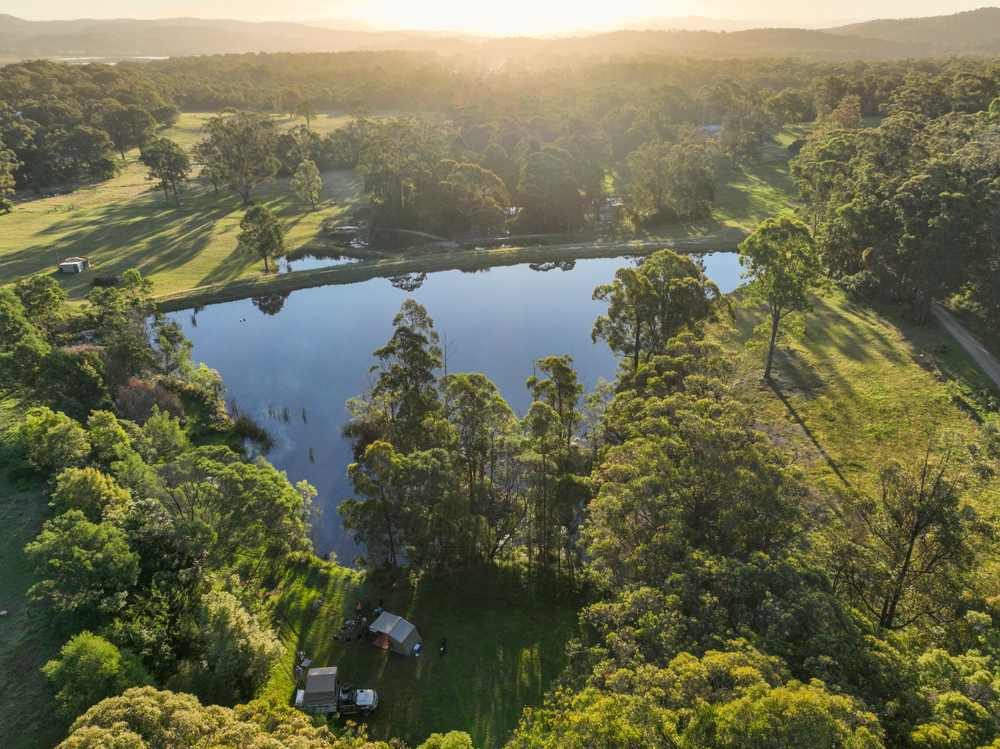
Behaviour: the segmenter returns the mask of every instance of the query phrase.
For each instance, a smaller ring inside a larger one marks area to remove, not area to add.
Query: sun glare
[[[501,3],[489,3],[472,0],[426,0],[422,2],[395,2],[391,0],[377,0],[363,5],[362,13],[373,25],[396,28],[442,30],[453,30],[492,35],[525,35],[558,34],[580,29],[603,29],[622,25],[625,21],[657,15],[685,14],[689,10],[680,3],[666,3],[647,0],[628,0],[618,3],[596,2],[574,2],[570,0],[511,0]]]

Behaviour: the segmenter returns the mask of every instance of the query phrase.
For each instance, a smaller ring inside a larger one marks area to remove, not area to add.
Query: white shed
[[[58,264],[58,268],[61,273],[76,274],[86,271],[89,267],[89,262],[88,258],[82,257],[67,257]]]

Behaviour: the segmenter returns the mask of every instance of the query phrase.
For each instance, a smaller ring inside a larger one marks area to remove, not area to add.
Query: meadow
[[[912,465],[921,459],[930,442],[955,444],[958,460],[978,438],[978,422],[998,396],[989,380],[945,330],[933,322],[918,326],[893,307],[870,307],[852,302],[840,290],[826,289],[814,297],[812,310],[790,320],[775,356],[775,372],[772,384],[761,382],[764,352],[755,329],[764,321],[764,309],[740,290],[733,295],[733,320],[718,326],[716,334],[737,362],[737,386],[741,398],[752,406],[762,428],[805,470],[813,485],[829,489],[831,494],[846,489],[871,490],[879,469],[893,459]]]
[[[112,275],[136,267],[155,282],[157,293],[163,294],[263,273],[260,258],[237,251],[237,239],[243,208],[237,195],[217,192],[194,182],[182,194],[180,208],[167,200],[146,177],[136,151],[129,153],[122,171],[111,180],[52,197],[21,201],[10,215],[1,218],[4,231],[0,232],[0,285],[28,275],[53,271],[58,261],[67,256],[86,256],[92,260],[92,272],[78,276],[57,276],[72,299],[83,298],[94,275]],[[288,251],[294,251],[317,240],[322,221],[351,209],[360,195],[360,178],[351,171],[329,171],[323,174],[324,184],[320,205],[312,212],[290,191],[287,179],[275,179],[256,190],[254,198],[274,210],[285,227]],[[184,114],[175,126],[162,133],[190,150],[199,140],[201,127],[211,114]],[[346,121],[342,117],[320,117],[313,121],[315,130],[332,129]],[[282,126],[292,126],[297,122],[284,117]]]

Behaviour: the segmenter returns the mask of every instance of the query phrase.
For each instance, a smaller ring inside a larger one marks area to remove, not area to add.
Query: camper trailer
[[[340,713],[342,715],[349,715],[370,713],[377,708],[379,699],[375,689],[362,689],[347,685],[338,685],[338,670],[336,666],[320,668],[312,668],[307,671],[304,687],[296,691],[295,706],[303,711],[318,714]]]

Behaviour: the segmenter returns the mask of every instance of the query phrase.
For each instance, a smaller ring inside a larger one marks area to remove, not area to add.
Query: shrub
[[[46,407],[30,409],[21,428],[21,437],[28,462],[36,470],[43,473],[56,473],[68,467],[83,464],[90,452],[91,447],[86,431],[79,423],[62,413],[54,411]]]
[[[79,715],[92,705],[106,698],[114,696],[131,687],[150,684],[151,680],[140,660],[130,652],[121,650],[105,639],[88,631],[83,631],[70,639],[62,648],[58,658],[48,661],[41,669],[57,690],[56,697],[64,713],[71,718]]]
[[[120,412],[124,417],[141,424],[145,423],[153,413],[154,407],[178,417],[183,416],[183,410],[179,397],[159,383],[132,377],[127,383],[119,388],[116,399],[116,403]]]

